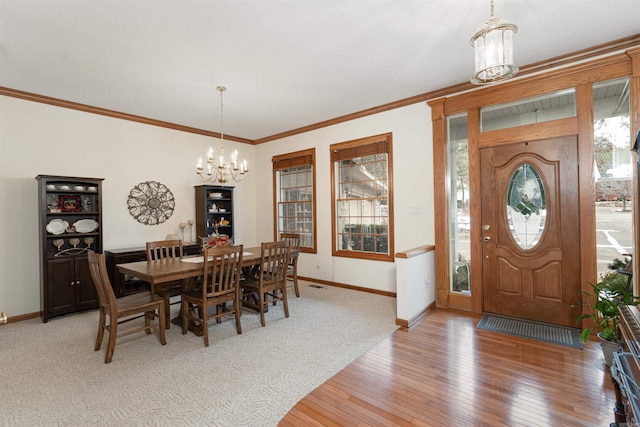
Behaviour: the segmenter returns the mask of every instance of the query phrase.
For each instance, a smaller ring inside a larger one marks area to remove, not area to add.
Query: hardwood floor
[[[436,309],[409,330],[401,329],[384,340],[296,404],[280,423],[281,427],[296,426],[446,426],[608,426],[614,419],[615,395],[609,371],[605,370],[599,343],[590,342],[581,350],[475,329],[481,316]]]

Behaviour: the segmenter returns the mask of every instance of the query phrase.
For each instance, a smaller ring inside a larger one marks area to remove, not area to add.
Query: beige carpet
[[[257,313],[245,310],[242,317],[243,335],[237,335],[232,319],[210,326],[210,347],[205,349],[202,338],[189,333],[183,336],[174,324],[167,333],[167,346],[161,346],[155,333],[148,336],[141,333],[119,338],[112,363],[104,364],[106,340],[101,351],[93,352],[98,314],[94,311],[50,319],[46,325],[37,319],[0,326],[0,425],[15,426],[139,426],[275,426],[296,402],[395,330],[395,298],[331,287],[318,288],[301,281],[301,298],[290,297],[290,317],[285,320],[281,304],[268,310],[266,327],[261,328]],[[179,305],[172,305],[173,314],[177,313]]]

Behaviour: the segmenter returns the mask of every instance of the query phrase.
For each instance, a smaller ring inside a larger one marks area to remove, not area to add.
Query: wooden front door
[[[563,137],[481,149],[481,189],[483,284],[483,311],[556,324],[575,327],[579,309],[571,305],[580,299],[580,259],[578,163],[577,140],[575,136]]]

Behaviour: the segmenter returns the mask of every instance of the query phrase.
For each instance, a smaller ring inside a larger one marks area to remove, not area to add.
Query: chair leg
[[[293,280],[295,293],[296,297],[300,297],[299,289],[298,285],[297,274],[297,267],[295,267],[293,273]]]
[[[170,329],[171,322],[170,319],[171,314],[170,311],[171,307],[170,306],[170,293],[171,292],[167,291],[164,294],[164,303],[165,319],[169,319],[165,322],[165,327],[166,329]]]
[[[188,328],[189,306],[188,302],[183,298],[181,302],[182,322],[182,333],[183,335],[187,333]]]
[[[222,313],[223,313],[225,308],[226,308],[224,304],[220,304],[215,307],[216,311],[216,323],[220,324],[222,321]]]
[[[144,316],[145,318],[145,332],[147,335],[151,334],[151,321],[154,316],[154,312],[145,312]]]
[[[286,281],[285,281],[282,288],[282,298],[285,315],[286,318],[290,317],[289,316],[288,304],[287,295],[287,290]]]
[[[240,317],[242,306],[238,298],[236,298],[233,302],[236,325],[237,333],[242,335],[242,331]]]
[[[205,347],[209,346],[208,320],[208,307],[205,302],[205,306],[204,304],[201,309],[202,315],[202,330],[204,343]],[[214,307],[217,309],[218,311],[218,307]]]
[[[100,306],[99,321],[99,326],[96,341],[94,348],[95,352],[96,351],[100,350],[104,335],[106,317],[106,313],[104,308]]]
[[[259,294],[259,311],[261,319],[261,324],[263,328],[266,325],[265,320],[264,310],[265,308],[265,304],[269,304],[266,298],[266,293],[263,294]]]
[[[167,320],[164,314],[164,309],[163,311],[161,307],[158,311],[159,313],[159,324],[158,326],[161,345],[166,345],[166,343],[165,324],[167,323]],[[154,313],[152,311],[150,314]]]
[[[109,335],[107,350],[105,358],[105,364],[110,363],[112,359],[114,352],[116,342],[117,334],[117,327],[118,325],[117,318],[110,316],[110,320]]]

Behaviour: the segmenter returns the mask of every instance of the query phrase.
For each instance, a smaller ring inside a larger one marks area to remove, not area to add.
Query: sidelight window
[[[609,272],[608,264],[616,258],[624,262],[629,260],[628,254],[633,253],[633,176],[634,162],[631,151],[632,136],[630,110],[630,82],[628,78],[613,80],[595,83],[593,89],[594,132],[593,148],[594,152],[594,172],[596,200],[595,205],[598,272],[602,274]]]
[[[451,212],[449,229],[451,277],[450,290],[454,292],[470,293],[471,289],[470,276],[471,258],[470,235],[471,230],[470,211],[469,155],[468,144],[468,119],[466,114],[447,117],[448,131],[448,160],[449,212]]]

